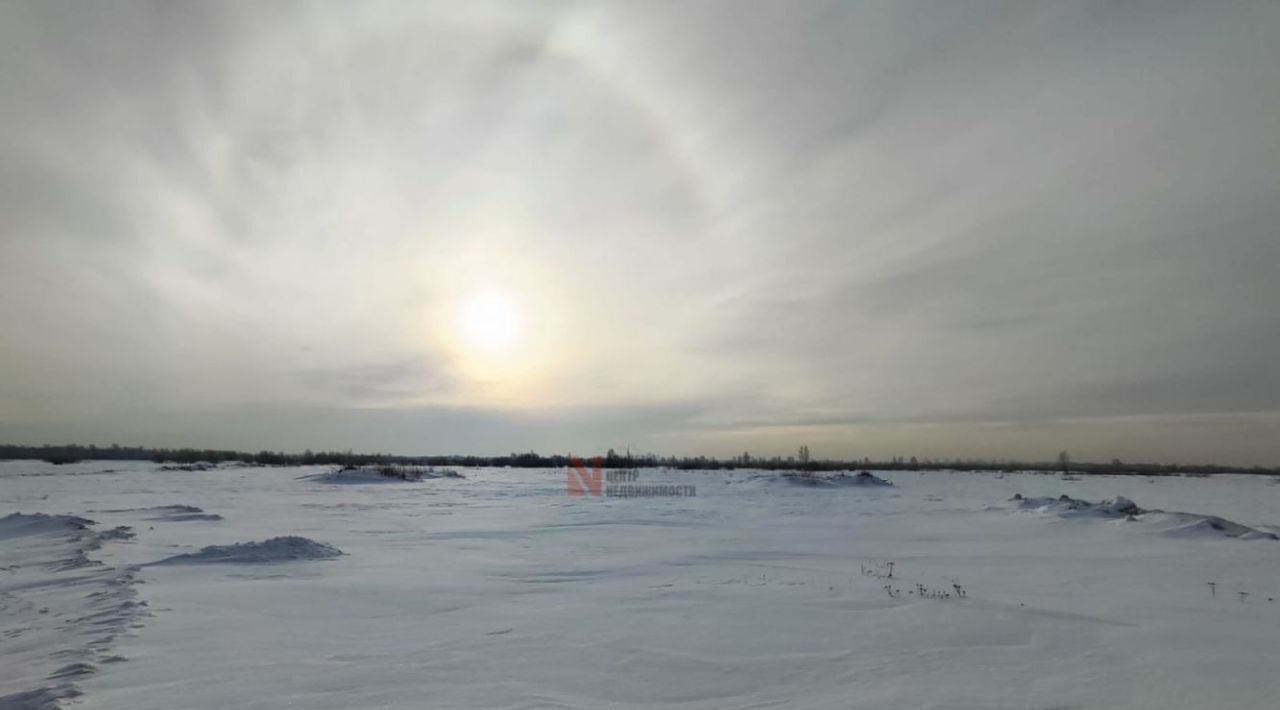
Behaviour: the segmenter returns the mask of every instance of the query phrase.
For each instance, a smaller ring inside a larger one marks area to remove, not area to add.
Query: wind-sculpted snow
[[[178,555],[153,563],[158,565],[173,564],[246,563],[257,563],[330,559],[343,555],[341,551],[334,546],[297,536],[284,536],[261,541],[208,546],[197,552]]]
[[[1225,537],[1249,540],[1257,539],[1270,540],[1279,540],[1280,536],[1272,532],[1248,526],[1216,516],[1211,516],[1186,513],[1153,511],[1143,518],[1162,526],[1162,533],[1171,537]]]
[[[135,601],[135,568],[114,568],[91,556],[107,542],[133,539],[134,533],[126,525],[96,532],[96,522],[79,516],[16,513],[0,518],[0,619],[0,639],[3,655],[0,672],[0,710],[55,710],[62,701],[82,694],[75,681],[96,672],[97,664],[106,660],[117,639],[133,621],[144,614],[144,602]]]
[[[1096,503],[1072,498],[1066,495],[1056,497],[1025,498],[1018,493],[1012,498],[1020,508],[1053,512],[1065,517],[1075,516],[1084,517],[1122,518],[1147,512],[1140,508],[1130,500],[1122,496]]]
[[[146,519],[151,520],[171,522],[198,521],[217,521],[223,519],[221,515],[213,513],[208,513],[199,507],[187,505],[171,505],[167,506],[160,506],[147,510],[155,515]]]
[[[159,470],[166,471],[183,471],[200,472],[212,470],[219,468],[217,464],[209,462],[196,462],[187,464],[170,464],[161,466]]]
[[[207,512],[197,506],[178,504],[136,508],[118,509],[101,511],[107,513],[139,513],[144,520],[151,521],[176,522],[195,521],[218,521],[224,519],[221,515]]]
[[[1274,533],[1254,528],[1216,516],[1191,513],[1143,509],[1127,498],[1121,496],[1095,503],[1062,495],[1056,498],[1051,497],[1029,498],[1016,494],[1013,498],[1021,508],[1055,513],[1063,517],[1119,518],[1128,520],[1148,522],[1159,526],[1162,533],[1178,537],[1226,537],[1244,539],[1261,539],[1276,540],[1280,538]]]
[[[336,484],[353,484],[418,482],[437,479],[463,479],[463,475],[451,469],[416,468],[410,467],[352,467],[301,477],[305,480]]]
[[[193,505],[152,505],[146,508],[118,508],[107,510],[101,510],[102,513],[136,513],[139,519],[145,521],[168,522],[209,521],[219,521],[224,518],[217,513],[209,513],[203,508],[198,508]]]
[[[874,475],[869,472],[863,471],[856,474],[842,472],[834,474],[802,473],[786,473],[779,475],[778,479],[788,484],[803,487],[833,488],[840,487],[886,487],[894,485],[889,481]]]
[[[54,534],[71,534],[77,536],[96,524],[94,521],[74,515],[50,515],[42,513],[29,514],[13,513],[0,519],[0,540],[7,541],[28,536]]]
[[[43,687],[33,690],[14,693],[0,697],[0,710],[60,710],[64,707],[62,701],[78,697],[83,693],[69,685],[58,687]]]

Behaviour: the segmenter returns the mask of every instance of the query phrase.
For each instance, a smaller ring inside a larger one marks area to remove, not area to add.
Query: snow
[[[122,509],[103,511],[109,513],[124,513],[135,512],[143,514],[142,520],[181,521],[210,521],[223,519],[220,515],[208,513],[196,506],[179,504],[175,505],[166,505],[144,508]]]
[[[302,478],[334,484],[384,484],[414,482],[445,478],[460,479],[465,477],[452,469],[440,469],[405,467],[357,467],[355,468],[343,468],[310,475]]]
[[[1216,516],[1190,513],[1142,509],[1129,499],[1122,496],[1096,503],[1073,498],[1064,494],[1056,498],[1024,498],[1016,493],[1013,499],[1021,508],[1055,513],[1063,517],[1122,518],[1128,521],[1156,522],[1161,525],[1162,532],[1167,535],[1182,537],[1193,537],[1202,536],[1235,538],[1249,540],[1280,540],[1280,535],[1267,531],[1257,529]]]
[[[296,536],[282,536],[263,541],[207,546],[196,552],[177,555],[152,563],[157,565],[168,564],[247,563],[279,562],[297,560],[323,560],[340,556],[342,552],[331,545]]]
[[[220,468],[195,472],[160,471],[156,464],[0,462],[0,515],[44,513],[53,517],[0,518],[0,707],[169,708],[752,708],[1271,708],[1280,686],[1274,665],[1280,601],[1280,541],[1228,535],[1235,524],[1263,534],[1280,520],[1280,487],[1248,475],[1199,478],[1083,477],[1076,482],[1035,474],[873,472],[893,485],[789,486],[770,472],[638,472],[641,484],[697,485],[696,498],[569,497],[564,470],[466,469],[466,479],[441,479],[410,485],[333,485],[317,478],[331,468]],[[270,560],[210,564],[150,564],[214,550],[257,550]],[[343,551],[324,561],[276,558],[290,536]],[[1054,503],[1065,493],[1094,512],[1020,505],[1013,495]],[[189,505],[222,520],[170,520],[157,508]]]
[[[847,486],[892,486],[892,482],[865,471],[854,474],[850,474],[842,472],[833,474],[803,473],[790,472],[777,475],[775,479],[791,485],[795,485],[807,487],[820,487],[825,488]]]
[[[222,519],[221,515],[208,513],[198,507],[187,505],[171,505],[151,508],[148,512],[155,513],[153,517],[145,518],[149,520],[175,521],[213,521]]]
[[[97,663],[105,662],[114,643],[134,620],[144,615],[145,603],[135,600],[134,570],[111,568],[92,556],[107,542],[129,541],[133,533],[124,526],[98,532],[94,521],[76,515],[12,514],[0,518],[0,641],[4,662],[0,670],[0,708],[7,710],[42,710],[59,707],[59,701],[80,695],[76,681],[97,672]]]
[[[1180,537],[1225,537],[1249,540],[1276,540],[1280,538],[1276,533],[1250,527],[1216,516],[1205,516],[1182,513],[1162,513],[1158,511],[1152,511],[1155,515],[1164,517],[1170,524],[1162,531],[1166,535]]]

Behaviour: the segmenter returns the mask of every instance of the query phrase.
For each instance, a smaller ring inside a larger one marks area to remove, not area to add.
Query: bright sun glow
[[[491,291],[475,294],[462,305],[458,315],[461,331],[468,344],[477,349],[490,352],[504,351],[516,344],[520,337],[522,324],[519,311],[514,302],[505,294]]]

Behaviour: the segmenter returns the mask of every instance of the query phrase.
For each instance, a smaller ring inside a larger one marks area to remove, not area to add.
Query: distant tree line
[[[844,471],[858,469],[924,471],[980,471],[1001,472],[1032,471],[1069,474],[1162,475],[1241,473],[1280,476],[1280,467],[1131,463],[1113,460],[1108,464],[1072,461],[1064,450],[1056,460],[1033,462],[1012,460],[891,458],[887,460],[860,459],[838,460],[813,458],[807,446],[802,446],[794,456],[754,457],[747,452],[733,457],[634,455],[629,451],[620,454],[611,448],[599,461],[606,468],[659,467],[686,470],[721,470],[744,469],[819,471]],[[404,456],[375,453],[354,453],[350,450],[292,453],[267,451],[251,452],[195,448],[159,449],[113,444],[109,446],[52,445],[36,446],[0,445],[0,459],[36,459],[58,464],[89,460],[147,460],[161,463],[238,462],[260,465],[329,465],[352,466],[382,464],[430,466],[482,466],[528,468],[555,468],[570,465],[568,454],[541,455],[532,451],[495,456],[438,455],[434,456]],[[594,457],[583,455],[589,466]]]

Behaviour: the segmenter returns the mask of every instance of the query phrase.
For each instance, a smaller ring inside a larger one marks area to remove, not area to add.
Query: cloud
[[[0,328],[14,335],[0,352],[0,438],[112,440],[164,431],[167,444],[302,441],[310,423],[355,448],[480,451],[643,441],[674,451],[733,451],[751,436],[782,453],[804,438],[835,455],[907,453],[894,448],[1056,452],[1063,438],[1096,457],[1121,447],[1112,431],[1130,431],[1151,453],[1264,460],[1280,389],[1271,365],[1280,351],[1276,174],[1280,166],[1280,89],[1268,74],[1280,55],[1271,35],[1280,10],[1264,0],[1226,5],[1069,3],[803,3],[745,9],[736,3],[210,4],[4,4],[0,25]],[[458,305],[475,288],[506,288],[525,308],[532,335],[511,362],[481,361],[451,334]],[[1185,445],[1195,417],[1215,417],[1217,440]],[[451,434],[427,440],[414,432],[430,425]]]

